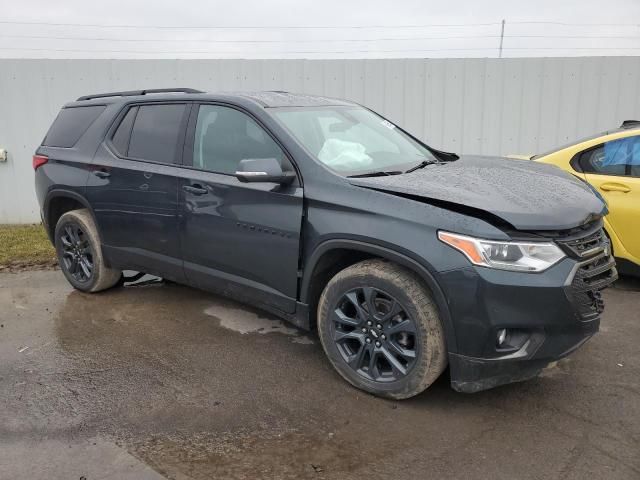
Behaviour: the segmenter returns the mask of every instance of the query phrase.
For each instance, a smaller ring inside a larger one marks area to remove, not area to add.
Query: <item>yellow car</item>
[[[609,213],[604,220],[605,229],[611,241],[613,252],[617,260],[619,269],[623,273],[640,275],[640,121],[625,121],[620,128],[583,139],[539,155],[529,156],[513,156],[514,158],[527,159],[555,165],[586,181],[596,189],[608,203]]]

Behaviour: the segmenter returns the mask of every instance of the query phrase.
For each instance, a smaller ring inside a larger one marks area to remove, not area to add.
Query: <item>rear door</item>
[[[603,196],[607,202],[609,208],[608,221],[626,250],[636,258],[640,258],[640,136],[633,136],[610,141],[582,153],[580,159],[580,165],[585,174],[586,180],[596,188]]]
[[[181,241],[186,277],[196,286],[271,306],[285,312],[294,312],[297,293],[300,234],[303,206],[303,190],[299,180],[287,186],[271,183],[241,183],[234,175],[240,160],[250,158],[277,158],[285,170],[293,170],[293,166],[283,149],[264,127],[247,113],[227,105],[202,104],[194,107],[187,136],[184,160],[185,165],[179,191],[182,216]]]
[[[178,177],[185,132],[191,105],[186,103],[146,103],[138,105],[131,105],[122,112],[95,156],[87,186],[87,195],[93,207],[107,257],[119,267],[160,275],[176,280],[184,279],[178,239]]]

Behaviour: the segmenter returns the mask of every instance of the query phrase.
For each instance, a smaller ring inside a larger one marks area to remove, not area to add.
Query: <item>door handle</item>
[[[104,170],[96,170],[92,172],[92,173],[99,178],[106,178],[110,177],[111,174],[108,171]]]
[[[600,190],[607,191],[613,191],[625,193],[629,192],[631,189],[627,186],[623,184],[617,183],[605,183],[600,186]]]
[[[185,185],[183,186],[183,190],[194,195],[204,195],[208,193],[207,189],[198,184],[193,184],[195,185]]]

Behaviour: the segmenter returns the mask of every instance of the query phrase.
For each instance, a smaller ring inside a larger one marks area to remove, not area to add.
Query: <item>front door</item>
[[[184,279],[178,236],[178,180],[179,166],[190,105],[182,103],[132,105],[122,114],[120,122],[99,149],[94,158],[87,186],[87,197],[92,205],[107,257],[118,267],[160,275],[179,281]]]
[[[274,138],[247,113],[229,106],[204,104],[194,108],[191,118],[184,161],[185,166],[179,189],[182,216],[181,243],[186,276],[189,282],[201,288],[215,290],[234,297],[271,306],[285,312],[294,312],[297,294],[299,247],[303,205],[303,190],[298,181],[286,186],[273,183],[241,183],[234,175],[240,160],[251,158],[277,158],[285,170],[293,170],[291,163]]]
[[[586,180],[596,188],[603,196],[607,202],[609,208],[608,221],[626,251],[636,258],[640,260],[640,136],[633,136],[611,141],[585,152],[580,159],[580,164],[585,174]]]

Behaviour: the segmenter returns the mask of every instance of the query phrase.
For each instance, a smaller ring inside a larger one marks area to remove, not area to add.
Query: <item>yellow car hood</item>
[[[530,160],[536,155],[532,154],[528,154],[524,155],[520,154],[509,154],[511,155],[507,155],[506,158],[522,160]]]

